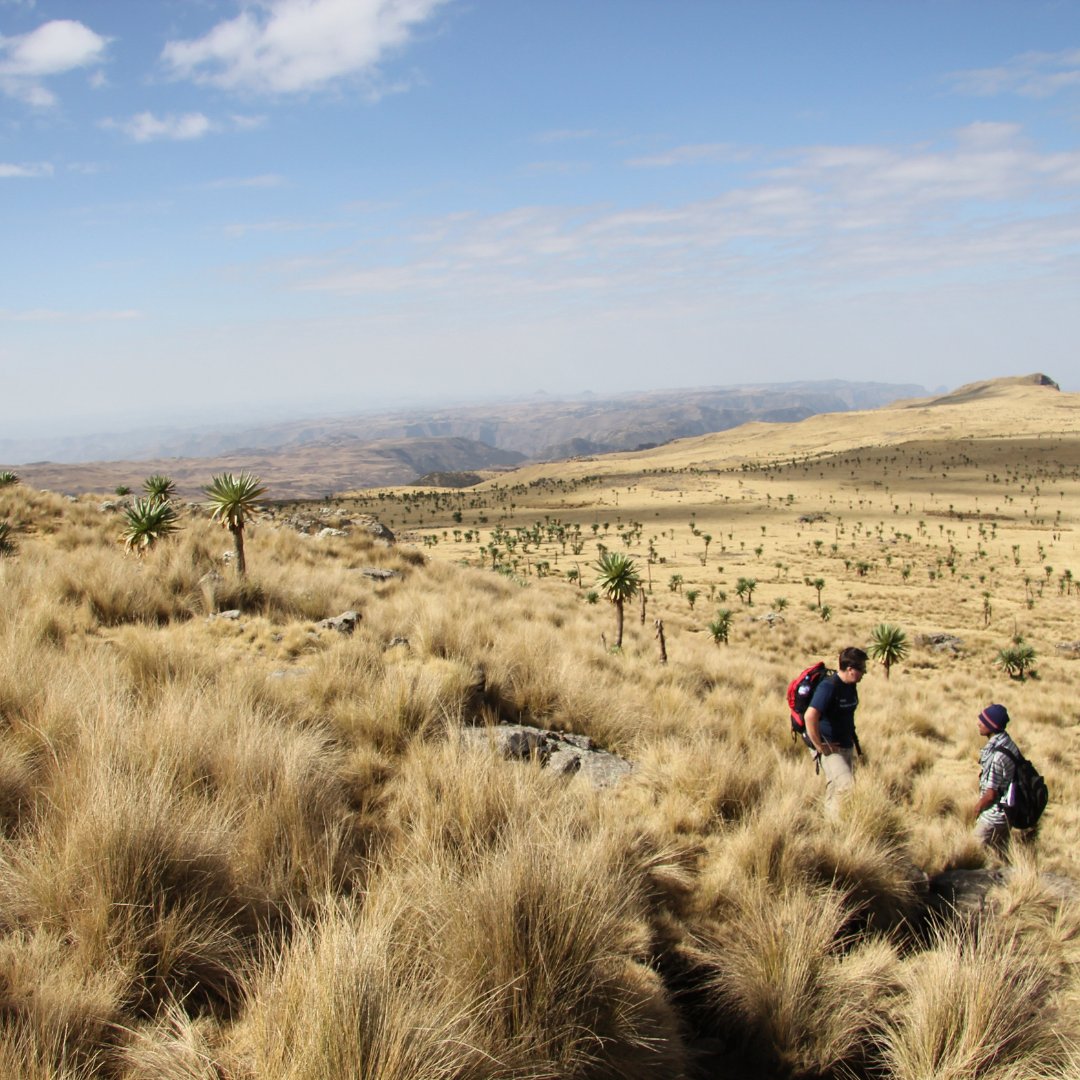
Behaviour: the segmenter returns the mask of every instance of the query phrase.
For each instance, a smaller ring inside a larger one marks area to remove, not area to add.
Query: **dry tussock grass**
[[[939,932],[932,947],[904,960],[899,969],[904,993],[881,1022],[883,1057],[893,1076],[908,1080],[930,1076],[946,1078],[977,1076],[1003,1080],[1032,1080],[1063,1075],[1070,1066],[1072,1028],[1067,1019],[1054,1017],[1053,995],[1058,981],[1040,951],[1031,950],[1012,929],[989,920],[973,925],[957,925]]]
[[[82,501],[16,488],[0,489],[0,517],[18,525],[18,553],[0,561],[0,1073],[35,1078],[439,1078],[838,1076],[877,1078],[1064,1077],[1076,1074],[1079,917],[1044,873],[1080,877],[1073,840],[1080,816],[1075,756],[1077,661],[1053,646],[1074,636],[1077,596],[1057,578],[1076,556],[1077,474],[1047,465],[1035,481],[999,452],[940,468],[956,445],[926,443],[908,451],[790,461],[776,451],[777,469],[703,472],[703,443],[675,472],[602,478],[575,491],[537,486],[432,526],[442,539],[418,552],[379,546],[363,533],[316,539],[261,519],[249,533],[246,583],[221,559],[228,541],[199,514],[141,559],[123,554],[117,517]],[[1010,705],[1017,739],[1045,771],[1054,799],[1036,844],[1014,852],[1015,873],[983,918],[928,921],[923,873],[986,864],[965,816],[976,792],[976,710],[992,698]],[[879,670],[863,681],[859,728],[867,753],[839,824],[825,824],[809,754],[787,734],[782,690],[797,669],[867,635],[882,620],[964,638],[956,655],[917,643],[887,681]],[[508,718],[586,735],[634,760],[634,773],[604,793],[463,743],[459,729]],[[636,558],[657,537],[646,621],[629,605],[623,650],[611,652],[612,612],[565,572],[588,569],[599,541],[621,550],[618,531],[645,522],[627,547]],[[571,495],[589,548],[571,559],[557,540],[533,542],[505,576],[489,570],[492,520],[468,544],[449,535],[501,514],[503,528],[564,516]],[[1040,678],[1013,681],[992,664],[1015,625],[1038,649]],[[716,645],[704,628],[719,606],[734,612],[728,643]],[[349,608],[363,617],[350,637],[314,625]],[[1034,482],[1060,495],[1049,512],[1028,501]],[[811,579],[822,576],[832,620],[822,620]],[[976,499],[1000,506],[993,527],[973,513]],[[737,598],[737,578],[757,578],[752,606]],[[654,619],[664,622],[670,662],[660,665]],[[988,474],[1009,468],[1008,502]],[[825,521],[797,522],[807,508],[826,510]]]

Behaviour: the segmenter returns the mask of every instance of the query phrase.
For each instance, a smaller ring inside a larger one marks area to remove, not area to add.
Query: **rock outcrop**
[[[563,733],[524,725],[503,723],[487,727],[464,728],[460,735],[467,745],[492,747],[502,756],[510,760],[536,761],[553,775],[571,777],[580,773],[595,788],[609,787],[630,773],[634,767],[629,761],[597,747],[588,736]]]

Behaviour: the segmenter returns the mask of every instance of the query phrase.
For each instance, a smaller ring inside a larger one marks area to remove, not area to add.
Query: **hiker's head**
[[[980,731],[985,735],[991,735],[1004,731],[1009,722],[1009,715],[1006,708],[1000,704],[993,703],[984,708],[979,714],[978,719]]]
[[[838,670],[842,677],[846,677],[846,681],[857,681],[866,670],[868,655],[864,650],[856,647],[847,647],[840,652],[838,662]]]

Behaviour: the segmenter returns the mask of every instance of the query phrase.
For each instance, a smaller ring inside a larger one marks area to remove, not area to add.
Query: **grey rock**
[[[929,894],[931,906],[948,908],[960,914],[975,914],[985,910],[986,898],[991,889],[1004,883],[1006,879],[1004,869],[957,869],[943,872],[929,879]]]
[[[498,743],[505,757],[517,759],[528,759],[537,758],[545,763],[552,753],[552,746],[544,732],[539,729],[518,728],[507,731]]]
[[[1008,884],[1016,872],[1011,866],[1002,866],[997,868],[957,869],[943,872],[929,879],[928,884],[930,906],[949,910],[960,915],[980,914],[993,906],[987,897],[993,888]],[[1046,890],[1062,900],[1075,900],[1080,893],[1076,882],[1059,875],[1044,873],[1039,875],[1039,882]]]
[[[567,744],[572,748],[582,751],[592,751],[596,749],[594,742],[589,736],[569,733],[560,733],[558,737],[560,741]]]
[[[942,652],[946,651],[955,653],[960,651],[965,644],[961,638],[942,632],[937,633],[923,634],[916,635],[915,640],[916,645],[930,648],[934,651]]]
[[[633,771],[632,763],[614,754],[603,751],[594,751],[581,755],[581,772],[595,788],[604,788],[613,786]]]
[[[328,526],[320,529],[316,536],[317,540],[330,537],[344,537],[348,535],[347,530],[332,528]]]
[[[581,774],[594,788],[610,787],[634,770],[632,763],[612,753],[597,748],[587,736],[562,733],[518,724],[499,724],[489,727],[463,728],[461,734],[462,740],[471,745],[490,745],[506,759],[536,761],[554,775],[569,778]]]
[[[378,540],[382,541],[388,544],[393,544],[397,541],[392,531],[376,519],[372,519],[363,523],[361,527]]]
[[[547,769],[555,775],[571,777],[581,770],[583,754],[567,747],[561,747],[549,754],[546,763]]]
[[[324,619],[316,623],[317,629],[332,629],[347,635],[353,632],[361,619],[360,614],[352,609],[335,617]]]

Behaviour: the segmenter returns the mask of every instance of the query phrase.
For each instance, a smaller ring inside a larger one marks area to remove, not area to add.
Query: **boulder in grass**
[[[1017,869],[1007,866],[992,868],[966,868],[944,871],[928,879],[928,908],[933,911],[963,915],[979,915],[994,907],[990,892],[995,888],[1007,885],[1017,875]],[[1072,879],[1049,873],[1039,873],[1037,882],[1048,893],[1061,901],[1075,901],[1080,893],[1080,888]]]
[[[359,572],[365,577],[374,580],[380,581],[391,580],[402,576],[399,571],[382,568],[370,567],[359,568]]]
[[[395,535],[391,530],[376,519],[372,518],[362,523],[360,527],[364,529],[378,541],[387,545],[393,545],[396,541]]]
[[[587,736],[562,733],[518,724],[505,723],[482,728],[462,728],[462,738],[468,745],[490,745],[502,756],[510,760],[535,761],[549,773],[568,778],[580,773],[594,788],[605,788],[613,785],[633,770],[631,763],[615,754],[597,748]]]
[[[346,635],[352,634],[356,628],[361,618],[360,614],[354,610],[348,610],[335,617],[324,619],[316,623],[317,630],[332,629]]]
[[[917,645],[929,648],[934,651],[957,653],[964,648],[964,640],[948,633],[939,632],[927,634],[918,634],[914,640]]]

